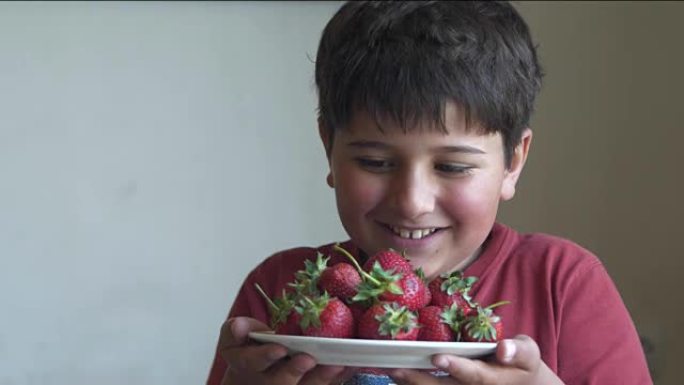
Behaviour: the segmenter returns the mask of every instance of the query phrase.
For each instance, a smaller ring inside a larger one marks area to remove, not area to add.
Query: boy
[[[458,270],[479,278],[470,293],[482,304],[507,299],[512,303],[496,310],[506,322],[505,339],[498,343],[495,358],[487,362],[446,355],[433,356],[433,363],[443,375],[407,369],[388,370],[389,377],[359,373],[349,368],[318,366],[307,354],[285,359],[286,350],[277,344],[257,345],[248,343],[247,332],[267,329],[268,309],[253,288],[259,282],[270,296],[278,293],[307,259],[315,258],[317,251],[333,256],[331,264],[344,260],[333,252],[330,245],[281,251],[263,262],[248,276],[223,327],[208,384],[435,384],[651,384],[635,328],[609,276],[597,258],[572,242],[541,234],[522,234],[495,222],[499,201],[511,199],[530,148],[532,133],[528,127],[534,100],[541,85],[541,71],[527,26],[510,4],[497,2],[349,2],[342,7],[325,27],[317,55],[316,77],[319,99],[319,131],[331,169],[326,181],[335,191],[339,217],[351,240],[342,245],[361,260],[384,248],[405,250],[415,268],[421,267],[428,278]]]

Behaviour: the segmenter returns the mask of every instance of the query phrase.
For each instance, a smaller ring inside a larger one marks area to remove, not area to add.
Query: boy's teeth
[[[391,227],[392,231],[396,234],[403,238],[410,239],[420,239],[429,235],[435,231],[435,228],[424,229],[412,230],[404,229],[396,227]]]

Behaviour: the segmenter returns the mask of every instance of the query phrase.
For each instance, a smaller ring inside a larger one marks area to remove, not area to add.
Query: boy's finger
[[[248,333],[252,331],[267,331],[271,329],[268,326],[258,320],[246,317],[236,317],[228,319],[224,322],[221,328],[219,340],[219,349],[243,345],[248,341]]]
[[[289,359],[278,364],[271,369],[268,374],[276,383],[285,385],[294,384],[299,384],[304,375],[316,366],[316,362],[311,356],[304,354],[300,354],[293,356]]]
[[[401,369],[397,369],[390,372],[389,375],[394,381],[398,385],[435,385],[440,384],[440,380],[432,375],[428,373],[417,370]]]
[[[502,340],[497,346],[496,356],[498,361],[504,365],[519,368],[523,370],[531,372],[536,371],[540,363],[540,352],[538,346],[534,340],[528,336],[524,335],[519,335],[511,339]]]
[[[437,354],[432,359],[432,363],[438,368],[448,373],[451,378],[460,384],[499,384],[507,380],[507,375],[502,372],[503,367],[499,365],[489,363],[481,360],[443,354]],[[506,369],[508,372],[512,369]]]
[[[330,384],[341,384],[352,377],[358,372],[358,368],[354,367],[344,367],[342,371],[336,375],[332,381],[330,381]]]
[[[287,351],[283,346],[276,344],[267,344],[263,345],[258,345],[238,347],[226,349],[222,354],[224,359],[233,370],[242,370],[252,372],[261,372],[265,371],[281,360],[287,355]]]
[[[228,319],[224,322],[221,328],[218,345],[218,351],[222,358],[227,362],[234,361],[234,357],[229,357],[232,349],[246,344],[248,340],[248,333],[251,331],[265,331],[269,330],[268,326],[257,320],[245,317],[237,317]]]
[[[478,360],[473,360],[461,357],[449,355],[436,355],[433,359],[433,364],[448,373],[456,382],[467,384],[475,383],[480,384],[491,384],[500,383],[503,379],[521,375],[525,372],[535,372],[541,363],[538,345],[529,336],[519,335],[511,339],[502,340],[497,346],[496,357],[499,364],[488,363]]]
[[[234,370],[245,370],[259,372],[266,370],[278,361],[286,356],[287,351],[283,346],[275,344],[253,345],[248,345],[248,333],[252,331],[265,331],[269,329],[266,325],[257,320],[244,317],[238,317],[227,320],[222,326],[219,341],[219,352],[221,356],[230,367]]]
[[[315,368],[307,372],[298,385],[326,385],[333,384],[335,385],[343,383],[346,378],[341,376],[345,368],[340,366],[316,366]]]

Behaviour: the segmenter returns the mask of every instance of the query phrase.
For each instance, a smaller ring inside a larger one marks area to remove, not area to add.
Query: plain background
[[[0,385],[57,384],[119,384],[162,385],[204,383],[219,329],[243,277],[261,260],[278,249],[306,244],[313,245],[346,238],[337,220],[332,191],[325,186],[326,162],[316,133],[313,60],[322,28],[340,4],[334,2],[246,3],[182,2],[0,3]],[[531,26],[547,75],[533,123],[535,141],[515,199],[502,206],[501,220],[524,231],[542,231],[567,237],[593,250],[606,264],[645,339],[657,384],[678,384],[678,357],[684,356],[678,325],[684,324],[681,305],[683,256],[680,196],[684,196],[681,110],[684,58],[679,38],[684,35],[684,3],[523,2],[516,4]]]

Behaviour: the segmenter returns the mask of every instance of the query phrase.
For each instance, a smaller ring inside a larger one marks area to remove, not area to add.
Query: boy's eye
[[[394,165],[390,161],[382,159],[370,158],[355,158],[356,162],[362,167],[374,171],[382,171],[390,169]]]
[[[466,174],[472,170],[473,167],[456,164],[443,163],[435,164],[435,169],[440,172],[448,174],[459,175]]]

